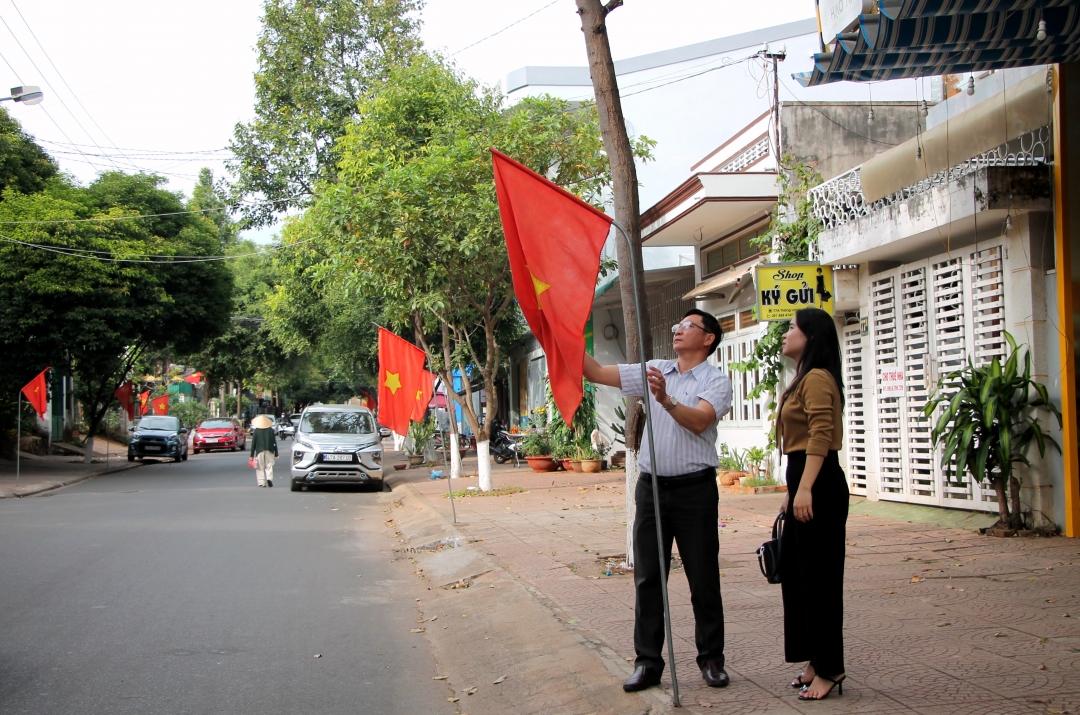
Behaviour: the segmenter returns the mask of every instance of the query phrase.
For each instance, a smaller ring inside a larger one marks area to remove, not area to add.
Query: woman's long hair
[[[793,392],[808,372],[814,369],[824,369],[832,375],[840,392],[842,407],[845,403],[844,388],[842,373],[842,358],[838,335],[833,318],[824,310],[812,307],[799,309],[795,315],[795,321],[800,331],[804,333],[807,341],[797,368],[797,373],[794,380],[784,393],[784,399]]]

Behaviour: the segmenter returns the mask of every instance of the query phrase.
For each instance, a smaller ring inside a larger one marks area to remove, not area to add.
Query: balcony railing
[[[1051,134],[1049,126],[1044,126],[987,152],[962,162],[876,201],[867,202],[862,192],[859,166],[810,190],[809,194],[815,216],[821,220],[826,230],[835,228],[865,216],[869,216],[889,206],[900,203],[939,186],[946,185],[987,167],[1035,166],[1047,163],[1051,153]]]

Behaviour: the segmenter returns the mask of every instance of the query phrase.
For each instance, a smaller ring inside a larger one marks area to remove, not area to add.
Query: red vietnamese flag
[[[407,434],[415,402],[417,389],[423,372],[426,355],[423,350],[394,334],[380,327],[378,334],[379,374],[379,394],[378,421],[401,435]]]
[[[153,399],[151,401],[154,415],[167,415],[169,410],[169,396],[166,394]]]
[[[195,386],[203,381],[203,372],[196,372],[184,378],[184,381]]]
[[[419,422],[423,421],[433,393],[436,375],[424,369],[421,375],[417,388],[415,392],[416,400],[411,417],[412,421]]]
[[[127,414],[129,420],[134,420],[133,384],[129,381],[127,381],[114,391],[114,395]]]
[[[528,323],[546,355],[553,397],[565,422],[569,425],[582,399],[582,378],[585,349],[585,328],[592,308],[601,252],[614,219],[496,150],[492,149],[495,184],[517,300]]]
[[[148,389],[139,395],[139,414],[144,415],[148,413],[149,409],[149,400],[151,392]]]
[[[22,391],[31,405],[41,418],[43,419],[47,410],[48,396],[45,375],[51,368],[47,368],[40,373],[22,388]]]

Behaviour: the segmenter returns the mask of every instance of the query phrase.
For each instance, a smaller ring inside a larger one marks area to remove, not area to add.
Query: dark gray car
[[[134,461],[145,457],[170,458],[177,462],[188,459],[187,430],[181,426],[178,418],[170,416],[150,415],[141,418],[137,424],[129,429],[132,433],[127,456],[128,461]]]

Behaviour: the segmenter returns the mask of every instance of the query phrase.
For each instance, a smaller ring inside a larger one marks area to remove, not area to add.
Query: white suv
[[[341,405],[321,405],[306,408],[299,419],[292,448],[291,491],[300,491],[303,486],[334,483],[369,484],[383,489],[382,449],[375,419],[370,410],[364,407]]]

